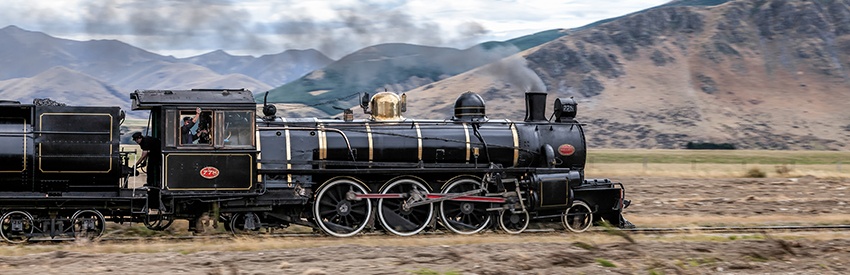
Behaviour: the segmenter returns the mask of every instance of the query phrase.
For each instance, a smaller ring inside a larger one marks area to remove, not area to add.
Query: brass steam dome
[[[371,98],[370,105],[372,120],[379,121],[400,121],[406,119],[401,115],[402,111],[401,104],[401,99],[397,94],[390,92],[381,92],[376,94]]]

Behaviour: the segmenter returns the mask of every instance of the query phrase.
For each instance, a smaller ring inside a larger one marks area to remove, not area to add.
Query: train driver
[[[142,155],[136,162],[134,167],[139,167],[147,164],[147,173],[146,186],[159,186],[159,173],[162,161],[161,152],[161,143],[159,139],[148,136],[143,136],[140,132],[136,132],[132,135],[132,139],[138,144],[139,144],[142,151]]]
[[[194,140],[193,136],[195,136],[190,132],[197,122],[201,113],[201,108],[197,106],[195,115],[193,118],[188,116],[183,118],[183,124],[180,129],[181,133],[181,145],[192,144]]]

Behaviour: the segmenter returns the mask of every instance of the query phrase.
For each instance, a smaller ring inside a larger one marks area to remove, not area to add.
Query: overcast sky
[[[54,36],[78,40],[101,39],[117,39],[159,54],[185,57],[222,49],[232,54],[257,56],[282,52],[287,49],[317,49],[335,59],[369,45],[397,42],[446,47],[465,48],[481,42],[494,40],[501,41],[549,29],[578,27],[600,20],[623,15],[665,3],[670,0],[384,0],[357,1],[353,0],[151,0],[0,0],[0,27],[14,25],[28,30],[44,32]]]

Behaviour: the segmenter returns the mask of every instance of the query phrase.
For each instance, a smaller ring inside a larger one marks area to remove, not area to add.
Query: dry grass
[[[850,178],[850,163],[843,166],[841,171],[838,171],[836,165],[796,165],[785,173],[778,173],[776,165],[748,164],[750,165],[703,163],[695,164],[673,163],[649,163],[645,165],[641,163],[588,163],[586,174],[590,177],[627,177],[640,176],[686,178],[728,178],[745,177],[749,169],[756,168],[766,173],[766,177],[779,177],[792,178],[810,176],[818,178]]]
[[[632,223],[639,224],[643,227],[648,228],[658,227],[657,228],[700,226],[760,226],[783,225],[806,225],[829,224],[846,224],[850,223],[850,216],[843,214],[819,214],[810,216],[798,215],[765,215],[743,216],[713,215],[682,216],[676,215],[652,216],[643,216],[629,215],[628,218]]]
[[[600,232],[588,232],[577,234],[558,232],[554,233],[526,234],[522,235],[486,234],[466,236],[448,234],[444,235],[420,235],[403,238],[389,235],[369,236],[361,236],[346,238],[320,237],[302,237],[282,238],[250,237],[208,240],[175,241],[171,240],[154,240],[126,243],[111,243],[107,242],[91,243],[79,242],[63,244],[31,244],[14,246],[10,245],[0,246],[0,256],[19,256],[57,251],[88,253],[114,253],[118,254],[141,253],[171,253],[188,254],[206,251],[260,251],[283,250],[333,246],[417,247],[432,246],[454,246],[476,244],[512,243],[526,245],[536,243],[562,243],[566,246],[577,244],[589,244],[596,246],[601,244],[620,243],[625,241],[622,237]],[[734,238],[729,238],[727,234],[709,234],[694,231],[695,233],[651,235],[629,235],[637,243],[653,241],[672,242],[723,242],[759,238],[758,234],[739,234]],[[822,240],[850,238],[850,232],[779,232],[771,233],[771,237],[785,239],[818,239]]]
[[[838,161],[850,161],[850,151],[813,151],[775,150],[694,150],[672,149],[598,149],[592,148],[588,150],[589,162],[615,163],[624,162],[640,162],[644,161],[668,163],[689,163],[693,161],[711,163],[722,163],[737,164],[742,162],[770,164],[789,164],[793,163],[802,164],[829,164]]]
[[[599,243],[616,242],[619,238],[593,233],[576,235],[564,233],[549,233],[547,234],[515,236],[517,235],[489,234],[466,236],[448,234],[442,235],[420,235],[403,238],[389,235],[367,236],[359,236],[347,238],[321,237],[286,237],[282,238],[257,236],[253,237],[239,237],[210,240],[192,240],[182,241],[153,239],[148,241],[113,243],[108,242],[88,243],[80,242],[56,245],[52,244],[43,245],[37,244],[31,244],[15,246],[0,246],[0,255],[7,256],[16,256],[55,251],[59,250],[66,251],[94,253],[148,253],[171,252],[185,254],[203,251],[255,251],[289,249],[345,245],[366,246],[446,246],[491,243],[527,243],[558,242],[568,243],[580,240],[584,242]]]

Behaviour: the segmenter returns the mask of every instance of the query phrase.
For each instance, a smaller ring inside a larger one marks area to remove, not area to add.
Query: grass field
[[[748,177],[752,170],[762,171],[766,177],[795,177],[812,176],[822,178],[850,178],[850,152],[842,151],[781,151],[759,150],[667,150],[655,149],[651,150],[637,149],[589,149],[586,172],[589,177],[600,176],[648,176],[671,177]]]

